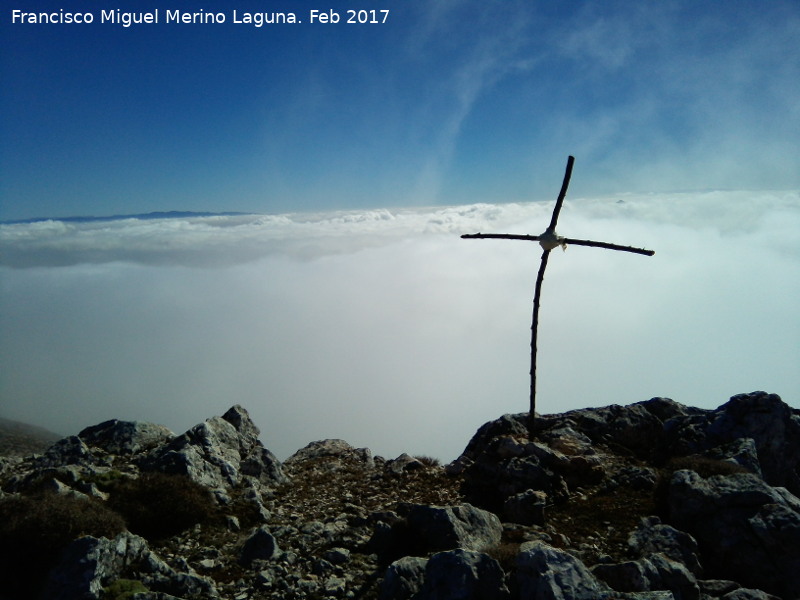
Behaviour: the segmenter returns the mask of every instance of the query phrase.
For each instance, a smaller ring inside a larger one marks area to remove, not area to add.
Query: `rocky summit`
[[[59,440],[38,455],[0,457],[0,599],[94,600],[251,599],[501,600],[725,600],[800,599],[800,412],[772,393],[757,392],[735,396],[714,411],[688,407],[666,398],[538,416],[533,439],[529,439],[526,414],[505,415],[480,427],[457,460],[443,467],[433,458],[405,455],[389,460],[340,440],[314,441],[282,463],[260,442],[259,431],[244,408],[235,406],[180,435],[152,423],[110,420]]]

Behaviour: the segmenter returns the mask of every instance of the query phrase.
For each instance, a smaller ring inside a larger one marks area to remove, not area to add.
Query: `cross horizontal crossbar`
[[[562,244],[604,248],[619,251],[624,251],[643,255],[652,256],[656,253],[652,250],[620,245],[604,242],[559,237],[558,240]],[[526,235],[518,234],[490,234],[476,233],[474,234],[465,234],[460,237],[463,239],[504,239],[530,241],[539,241],[541,236]]]
[[[543,249],[536,281],[533,304],[533,316],[531,330],[531,363],[530,408],[528,422],[528,433],[531,440],[535,438],[536,377],[536,368],[538,321],[541,291],[544,275],[550,253],[553,249],[560,245],[564,248],[569,244],[601,248],[634,253],[648,256],[652,256],[656,253],[651,250],[596,241],[575,239],[558,236],[555,231],[558,219],[570,180],[575,157],[569,156],[562,186],[554,208],[549,226],[541,235],[499,234],[487,234],[479,233],[462,235],[461,239],[501,239],[531,241],[538,241]]]

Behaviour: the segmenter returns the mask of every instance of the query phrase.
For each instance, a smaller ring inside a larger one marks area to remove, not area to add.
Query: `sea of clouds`
[[[262,441],[282,459],[312,440],[336,437],[391,458],[403,452],[455,459],[479,425],[504,413],[527,411],[532,294],[541,249],[530,241],[460,240],[460,234],[479,232],[541,233],[549,222],[552,202],[272,215],[243,215],[93,222],[48,221],[0,225],[0,415],[70,434],[108,418],[155,421],[179,432],[238,403],[247,408],[262,431]],[[737,393],[765,389],[800,407],[800,313],[800,192],[713,191],[697,193],[578,198],[566,201],[557,231],[562,235],[655,249],[654,258],[581,246],[552,252],[543,290],[539,336],[539,413],[665,397],[711,409]]]

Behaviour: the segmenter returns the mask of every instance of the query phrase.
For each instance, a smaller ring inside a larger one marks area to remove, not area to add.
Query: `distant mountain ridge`
[[[149,220],[183,218],[211,217],[218,216],[238,216],[250,214],[250,213],[230,211],[225,212],[189,211],[153,211],[155,212],[131,214],[122,214],[107,216],[80,216],[58,217],[38,217],[25,219],[9,220],[0,221],[0,224],[6,225],[15,224],[27,224],[54,221],[78,223],[103,222],[108,222],[128,219]]]
[[[37,452],[43,452],[54,442],[62,438],[63,436],[43,428],[12,420],[0,417],[0,456],[25,456]]]

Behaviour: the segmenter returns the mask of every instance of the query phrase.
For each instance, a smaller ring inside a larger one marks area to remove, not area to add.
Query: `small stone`
[[[241,554],[240,562],[246,566],[255,560],[268,560],[277,556],[281,552],[275,539],[266,527],[262,527],[255,530],[246,541]]]
[[[526,491],[513,496],[507,499],[504,505],[504,513],[507,519],[513,522],[525,525],[545,525],[545,509],[547,501],[547,493],[536,490],[526,490]]]
[[[228,530],[234,532],[239,531],[241,528],[239,520],[236,516],[228,515],[226,518],[226,525]]]
[[[272,586],[274,578],[273,572],[268,570],[261,570],[256,577],[256,583],[260,586],[264,587],[268,587]]]
[[[337,565],[344,564],[350,560],[350,551],[344,548],[332,548],[324,553],[324,558],[331,563]]]
[[[333,571],[335,567],[330,562],[324,559],[317,559],[312,566],[312,573],[316,575],[324,575]]]
[[[325,593],[330,594],[336,596],[340,596],[345,592],[346,588],[346,582],[344,579],[337,577],[330,577],[325,583]]]

